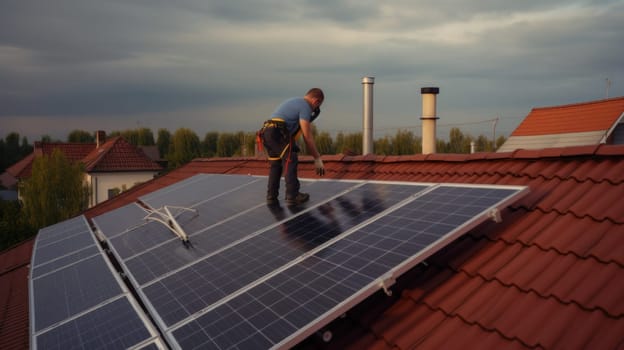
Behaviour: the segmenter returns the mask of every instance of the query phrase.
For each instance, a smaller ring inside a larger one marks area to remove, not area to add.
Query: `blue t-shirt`
[[[280,118],[285,121],[287,128],[291,135],[293,135],[299,130],[299,120],[302,119],[311,122],[320,114],[320,110],[315,116],[310,106],[303,97],[295,97],[297,98],[292,98],[285,101],[280,105],[276,109],[271,116],[271,118]]]

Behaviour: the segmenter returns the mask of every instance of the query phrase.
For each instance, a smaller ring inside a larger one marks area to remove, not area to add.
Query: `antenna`
[[[608,78],[606,78],[606,98],[609,98],[609,90],[612,84],[612,81]]]

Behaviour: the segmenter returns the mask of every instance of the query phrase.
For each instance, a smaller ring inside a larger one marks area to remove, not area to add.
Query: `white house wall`
[[[90,206],[98,204],[109,199],[109,190],[117,188],[123,191],[131,188],[136,185],[153,179],[157,172],[112,172],[108,173],[94,173],[88,174],[87,179],[92,193],[90,202]]]

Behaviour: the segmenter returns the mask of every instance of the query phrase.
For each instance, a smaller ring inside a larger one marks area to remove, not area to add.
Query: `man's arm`
[[[317,149],[315,143],[314,137],[312,133],[311,127],[311,123],[308,121],[300,118],[299,122],[300,126],[304,139],[308,151],[310,152],[314,159],[320,158],[320,154]]]

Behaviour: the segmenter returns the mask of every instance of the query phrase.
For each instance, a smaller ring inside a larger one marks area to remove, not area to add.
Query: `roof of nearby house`
[[[518,149],[538,149],[554,147],[598,144],[604,141],[613,131],[616,125],[624,115],[624,97],[615,98],[565,105],[548,107],[534,108],[518,127],[514,131],[499,151],[503,152]]]
[[[620,202],[624,194],[624,146],[598,145],[579,147],[554,148],[537,151],[522,150],[509,153],[482,153],[470,155],[444,154],[381,157],[377,156],[358,157],[334,156],[323,157],[329,178],[425,182],[438,182],[529,186],[531,192],[502,212],[503,223],[487,222],[470,231],[397,280],[392,297],[377,293],[331,324],[334,339],[326,345],[314,336],[301,343],[301,348],[378,349],[502,348],[506,349],[547,348],[617,348],[624,345],[624,210]],[[267,175],[267,161],[259,158],[230,158],[226,159],[197,159],[161,177],[140,185],[88,210],[85,215],[90,218],[132,202],[141,196],[199,173]],[[301,157],[300,177],[316,178],[311,157]],[[27,313],[24,309],[21,322],[15,325],[22,343],[27,341]],[[25,294],[26,278],[14,282],[22,285],[13,287]]]
[[[113,137],[98,148],[93,149],[87,156],[82,159],[87,172],[103,172],[126,171],[159,171],[163,168],[146,155],[141,148],[134,146],[121,137]]]
[[[17,178],[26,178],[30,177],[32,169],[32,164],[36,156],[47,155],[51,155],[54,149],[59,149],[71,161],[80,161],[85,164],[87,172],[137,171],[157,171],[162,170],[162,167],[145,155],[141,149],[132,145],[121,137],[113,137],[104,143],[98,148],[95,143],[52,143],[36,142],[33,153],[9,168],[7,172]]]
[[[5,188],[12,188],[16,186],[20,174],[30,174],[31,170],[32,162],[34,158],[35,154],[33,152],[8,168],[7,168],[5,172],[1,175],[0,180]]]
[[[29,344],[29,325],[28,321],[29,317],[28,280],[29,267],[34,239],[30,239],[11,248],[0,253],[0,348],[5,350],[16,349],[27,349]]]

